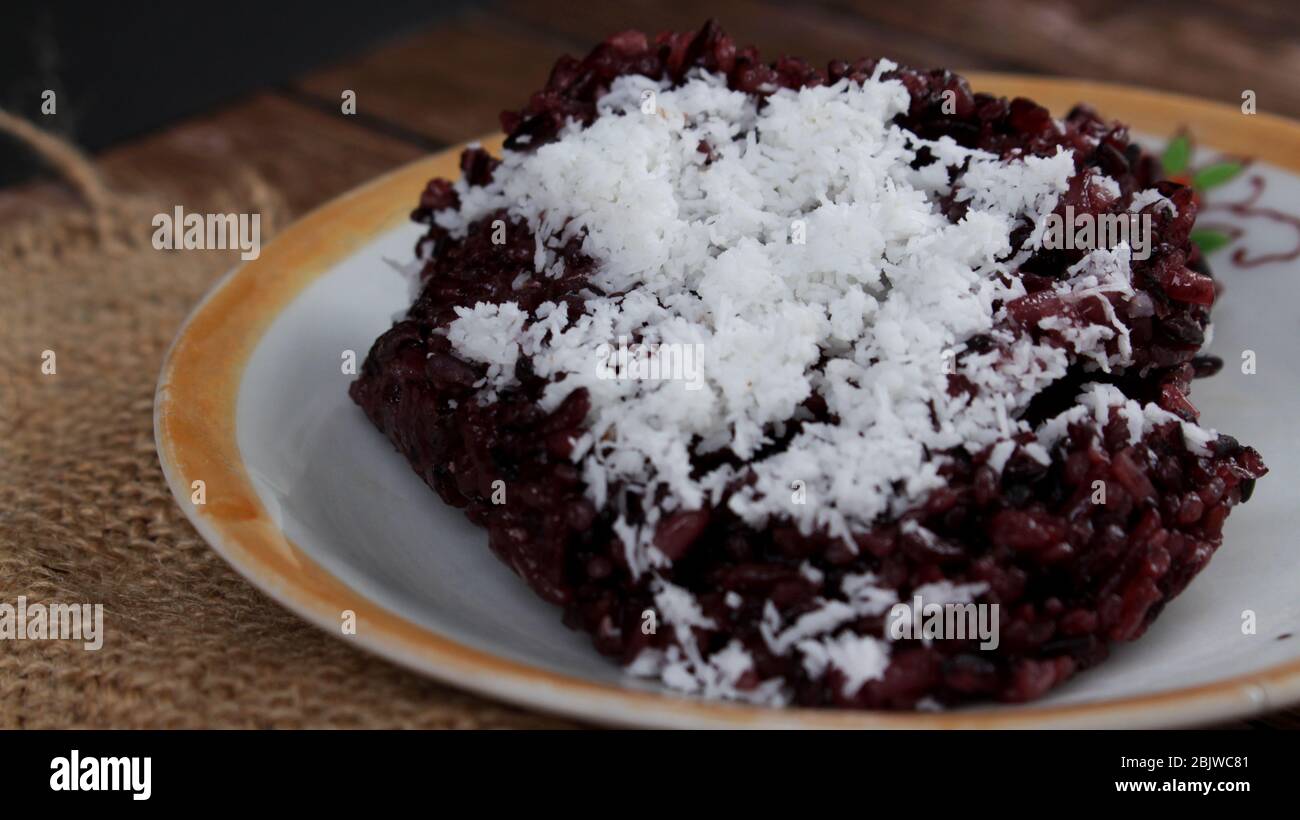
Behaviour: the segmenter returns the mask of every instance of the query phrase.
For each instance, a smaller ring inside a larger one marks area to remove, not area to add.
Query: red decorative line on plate
[[[1263,218],[1289,227],[1296,232],[1296,245],[1291,251],[1263,254],[1251,257],[1246,246],[1238,246],[1231,255],[1232,262],[1239,267],[1248,268],[1276,262],[1291,262],[1300,260],[1300,216],[1284,212],[1270,207],[1260,206],[1258,203],[1267,186],[1267,181],[1262,175],[1252,175],[1248,180],[1251,186],[1251,193],[1239,201],[1207,203],[1203,211],[1220,210],[1240,219]],[[1233,244],[1246,233],[1246,229],[1239,225],[1212,223],[1209,227],[1222,231]]]

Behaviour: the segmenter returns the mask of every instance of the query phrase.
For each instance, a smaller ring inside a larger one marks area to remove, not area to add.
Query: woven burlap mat
[[[0,603],[98,603],[104,606],[104,641],[99,651],[87,651],[79,641],[0,640],[0,727],[543,727],[561,723],[456,692],[369,656],[307,625],[251,587],[210,550],[185,519],[164,483],[154,444],[151,406],[163,354],[183,319],[209,286],[237,261],[235,253],[211,251],[160,252],[151,246],[151,217],[179,205],[152,191],[109,191],[85,159],[0,113],[0,127],[32,144],[80,194],[79,205],[39,208],[0,224]],[[228,191],[211,191],[212,209],[262,212],[264,239],[283,223],[283,203],[251,171],[232,168]],[[42,374],[45,350],[54,352],[55,374]]]

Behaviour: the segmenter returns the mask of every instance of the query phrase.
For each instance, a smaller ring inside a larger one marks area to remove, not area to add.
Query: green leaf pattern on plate
[[[1232,240],[1230,236],[1220,231],[1209,229],[1197,229],[1192,231],[1189,239],[1199,248],[1202,253],[1207,255],[1229,244]]]
[[[1165,173],[1171,177],[1182,176],[1185,181],[1190,174],[1190,186],[1202,196],[1208,191],[1224,184],[1236,177],[1245,169],[1242,163],[1229,161],[1214,163],[1195,170],[1190,167],[1193,144],[1189,134],[1182,132],[1173,137],[1166,146],[1160,160]],[[1234,238],[1225,232],[1208,228],[1192,230],[1190,238],[1203,254],[1208,255],[1231,244]]]
[[[1161,163],[1166,173],[1171,175],[1178,174],[1186,169],[1191,155],[1191,140],[1187,134],[1178,134],[1168,144],[1161,159]]]
[[[1192,179],[1192,186],[1199,191],[1205,191],[1223,184],[1235,177],[1244,169],[1240,163],[1232,162],[1225,162],[1210,165],[1196,171]]]

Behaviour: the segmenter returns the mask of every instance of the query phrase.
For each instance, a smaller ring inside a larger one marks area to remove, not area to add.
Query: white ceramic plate
[[[487,548],[486,535],[428,489],[346,396],[351,377],[341,366],[350,351],[360,363],[374,340],[408,304],[406,286],[384,260],[408,261],[420,229],[404,220],[427,178],[455,175],[457,150],[414,164],[324,207],[281,234],[259,259],[231,273],[196,309],[170,352],[159,383],[155,425],[162,464],[178,501],[207,540],[251,581],[295,611],[345,640],[453,684],[526,705],[600,722],[653,726],[949,727],[1186,725],[1260,713],[1300,698],[1300,636],[1300,555],[1294,540],[1300,525],[1295,489],[1300,483],[1300,358],[1300,322],[1293,301],[1300,264],[1291,260],[1245,268],[1232,262],[1232,247],[1211,258],[1228,291],[1216,308],[1213,350],[1228,362],[1222,374],[1195,387],[1202,418],[1261,450],[1272,471],[1227,522],[1224,549],[1142,638],[1032,705],[971,708],[936,714],[772,710],[690,699],[629,677],[592,649],[587,636],[562,627],[558,610],[540,601]],[[1300,213],[1300,125],[1181,98],[1090,84],[1008,77],[975,77],[975,88],[1034,97],[1058,111],[1080,99],[1155,136],[1188,128],[1204,146],[1202,156],[1224,151],[1266,159],[1214,193],[1210,203],[1238,200],[1250,191],[1252,174],[1266,181],[1259,204]],[[1286,252],[1300,245],[1300,230],[1279,220],[1233,217],[1252,253]],[[1254,351],[1258,372],[1244,375],[1239,365],[1244,350]],[[1258,633],[1243,636],[1243,615],[1254,612]],[[348,612],[357,615],[356,635],[342,634]],[[195,481],[203,481],[205,504],[192,503]]]

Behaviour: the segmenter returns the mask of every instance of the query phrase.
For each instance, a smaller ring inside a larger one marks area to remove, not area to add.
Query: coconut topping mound
[[[419,247],[418,296],[407,317],[377,341],[351,394],[433,487],[489,530],[492,549],[608,652],[677,690],[757,702],[909,708],[987,697],[1029,699],[1105,655],[1108,641],[1134,638],[1219,546],[1222,519],[1265,471],[1257,453],[1202,426],[1187,396],[1192,378],[1214,366],[1200,355],[1215,287],[1188,240],[1196,203],[1115,127],[1083,107],[1059,121],[1031,102],[976,95],[950,72],[919,73],[884,61],[833,62],[824,74],[790,57],[765,65],[710,24],[695,35],[616,35],[582,61],[564,58],[526,110],[502,115],[509,134],[502,157],[466,150],[460,181],[434,180],[413,216],[430,227]],[[1150,248],[1049,249],[1044,241],[1051,218],[1069,214],[1134,214],[1152,223]],[[1003,639],[897,634],[890,619],[898,604],[989,606]]]

